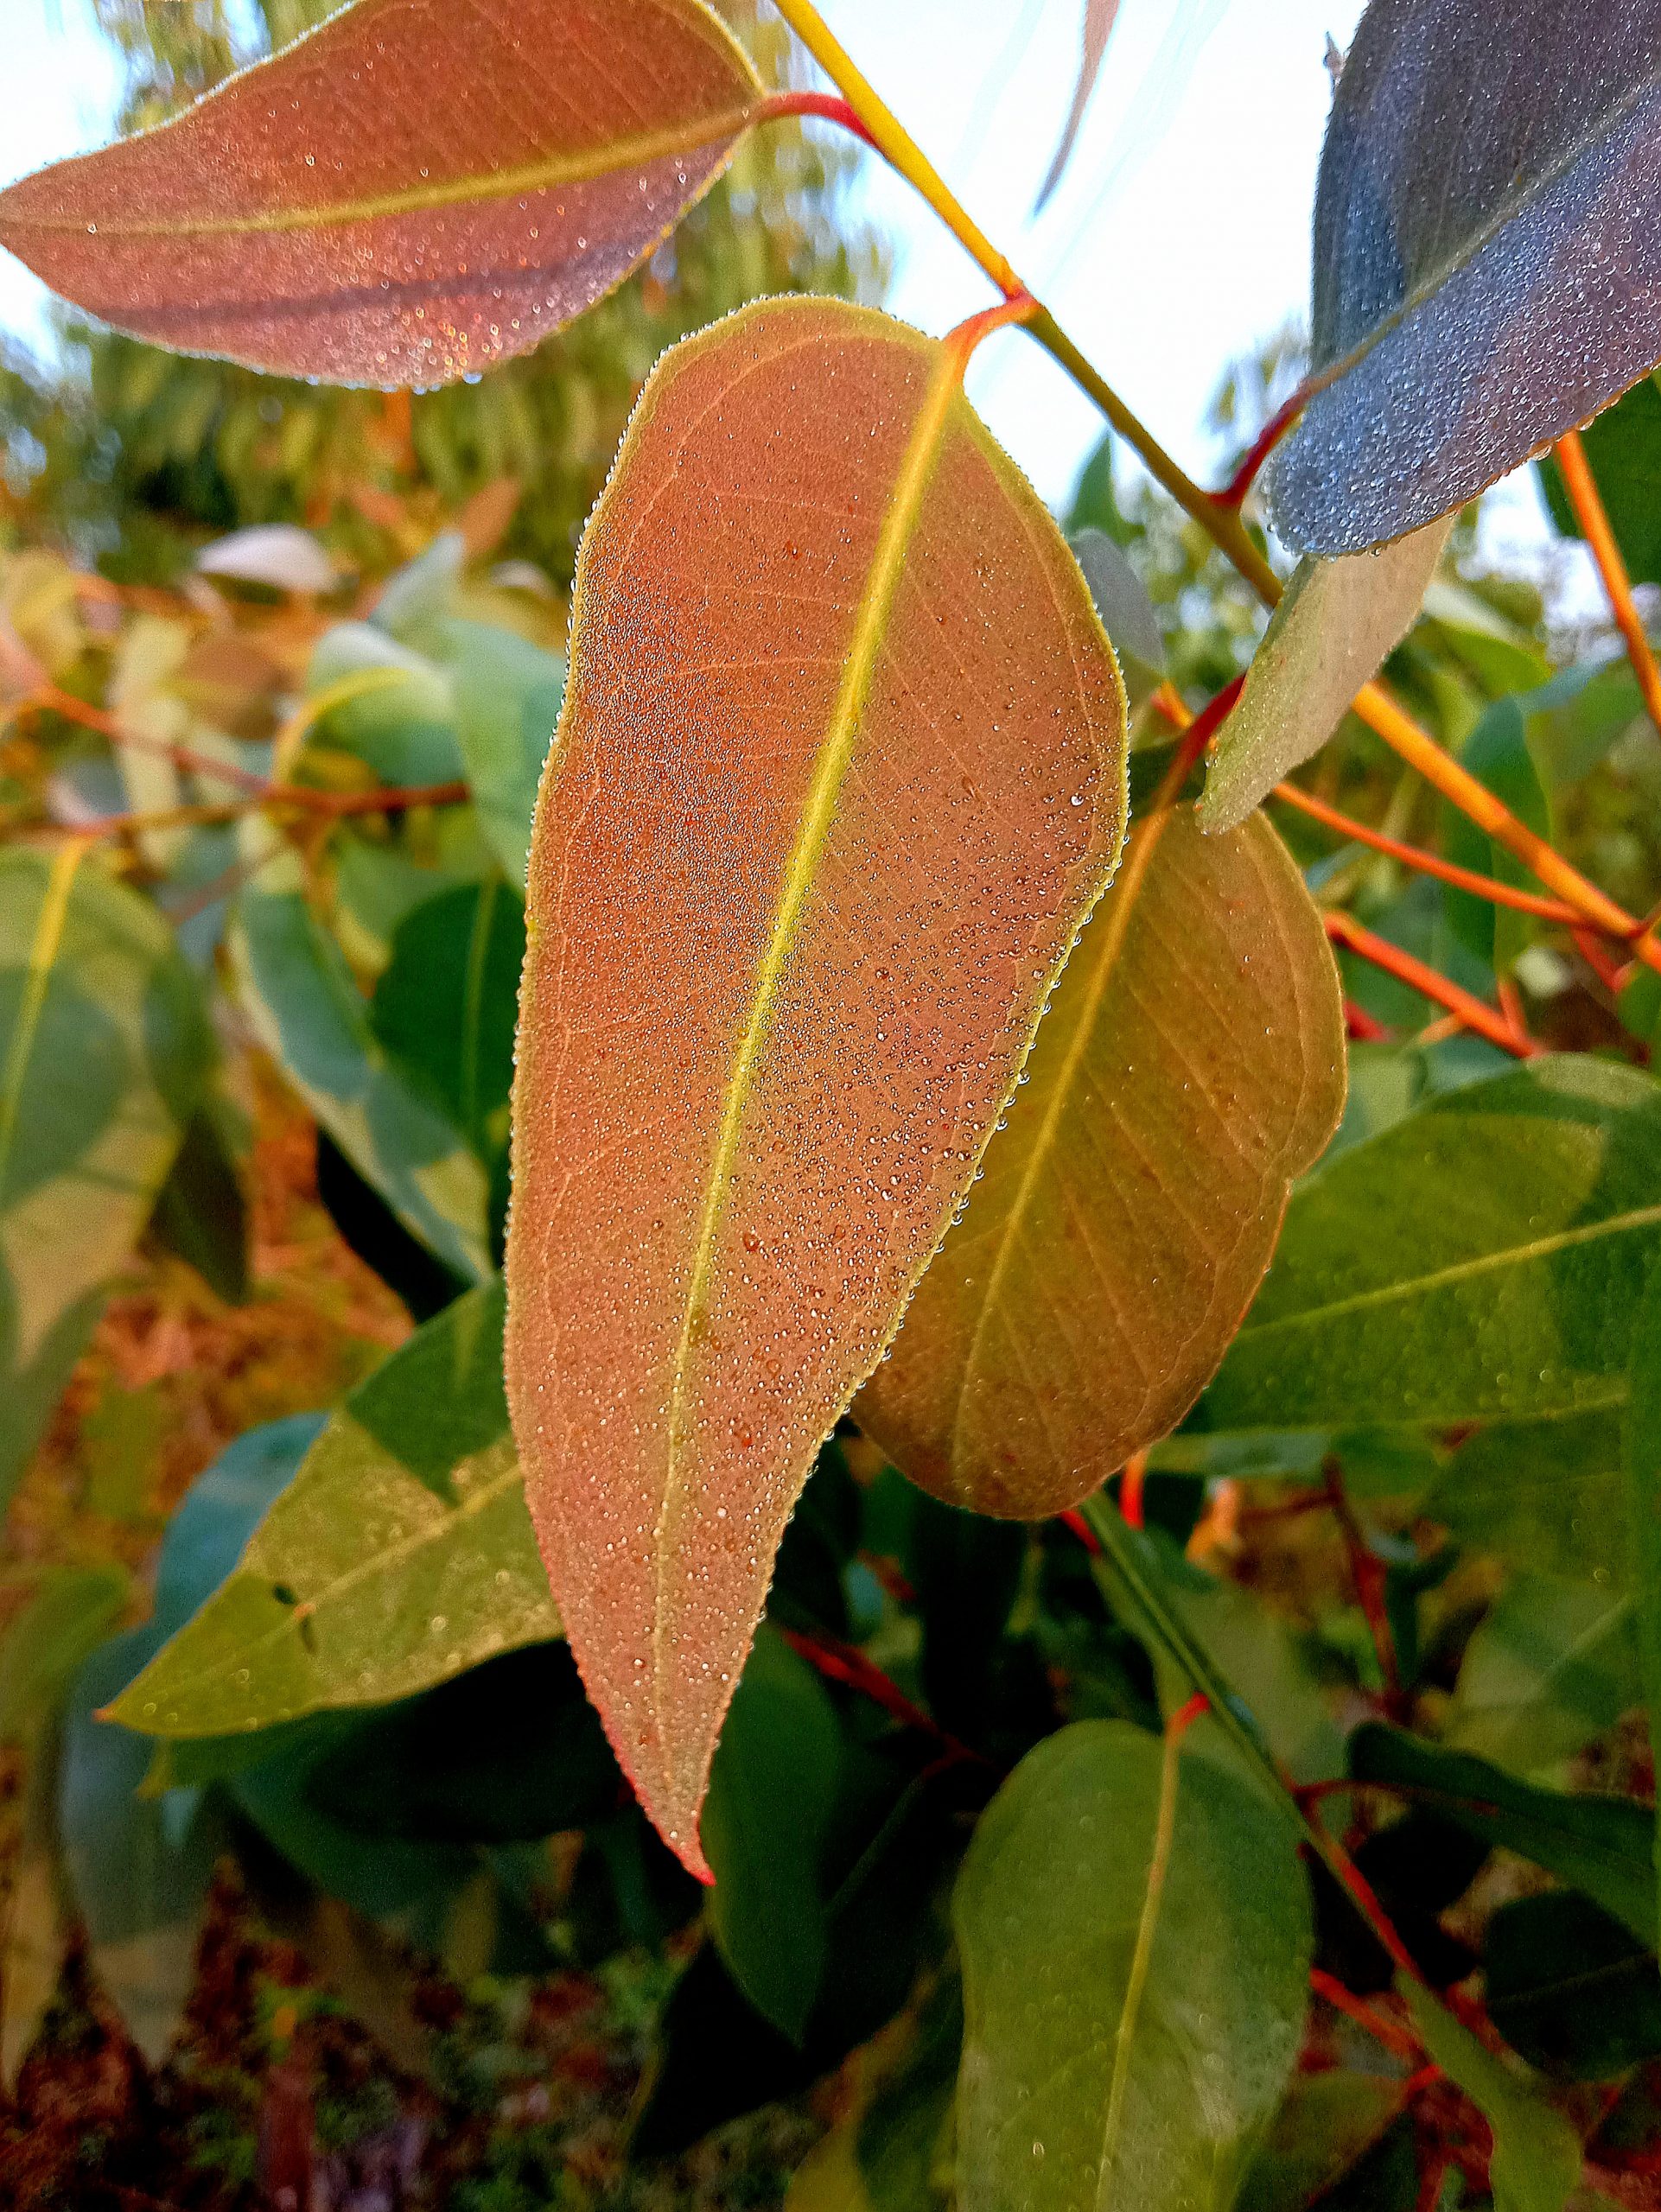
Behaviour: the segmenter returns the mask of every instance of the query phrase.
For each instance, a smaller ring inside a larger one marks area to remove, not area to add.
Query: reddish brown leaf
[[[952,1503],[1018,1519],[1043,1517],[1077,1503],[1138,1449],[1169,1433],[1216,1370],[1269,1264],[1293,1178],[1320,1155],[1337,1122],[1346,1090],[1341,997],[1333,958],[1301,878],[1263,817],[1208,838],[1187,807],[1153,815],[1136,828],[1123,869],[1068,967],[1018,1093],[965,1213],[921,1285],[890,1356],[858,1399],[855,1416],[915,1482]]]
[[[64,296],[119,327],[176,348],[224,355],[260,368],[334,381],[393,386],[446,382],[530,348],[620,283],[712,182],[761,105],[761,88],[741,48],[699,0],[360,0],[309,36],[234,79],[167,126],[32,175],[0,195],[0,240]]]
[[[529,885],[530,934],[516,1092],[506,1372],[533,1515],[575,1653],[627,1772],[674,1849],[702,1872],[697,1824],[712,1750],[764,1599],[777,1542],[823,1438],[881,1354],[1009,1097],[1047,992],[1118,851],[1124,811],[1123,694],[1081,575],[1050,518],[961,396],[962,355],[874,313],[826,302],[769,302],[675,349],[651,379],[581,555],[567,701],[538,806]]]

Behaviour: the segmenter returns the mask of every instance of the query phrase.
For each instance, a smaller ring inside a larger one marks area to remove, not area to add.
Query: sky
[[[820,0],[831,27],[980,221],[1101,371],[1191,474],[1211,476],[1222,458],[1203,426],[1206,406],[1227,365],[1293,321],[1307,321],[1310,219],[1321,144],[1330,101],[1326,41],[1348,45],[1363,0],[1123,0],[1096,95],[1063,184],[1038,220],[1029,212],[1058,138],[1077,67],[1084,0]],[[10,82],[0,181],[103,142],[119,89],[113,58],[89,24],[90,0],[0,0]],[[1093,409],[1028,339],[1011,331],[989,340],[971,367],[970,392],[1047,499],[1060,503],[1101,429]],[[938,334],[990,300],[988,283],[911,189],[872,158],[855,187],[854,207],[889,238],[896,267],[888,306]],[[0,327],[39,346],[46,329],[41,288],[0,251]],[[1538,503],[1525,483],[1498,503],[1524,539],[1539,535]]]

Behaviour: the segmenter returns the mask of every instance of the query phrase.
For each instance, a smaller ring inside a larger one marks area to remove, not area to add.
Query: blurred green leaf
[[[1576,1753],[1642,1699],[1632,1603],[1619,1592],[1526,1573],[1508,1585],[1468,1643],[1445,1729],[1449,1744],[1523,1774],[1540,1771]]]
[[[1626,1510],[1635,1595],[1637,1638],[1652,1747],[1661,1745],[1661,1274],[1651,1284],[1640,1313],[1632,1347],[1630,1396],[1625,1427],[1623,1463],[1626,1477]],[[1652,1847],[1657,1890],[1661,1892],[1661,1840]]]
[[[112,1281],[137,1243],[200,1099],[213,1054],[200,990],[156,910],[69,845],[53,858],[13,847],[0,855],[0,1505],[3,1505],[91,1333]]]
[[[1661,388],[1653,374],[1643,378],[1619,401],[1586,425],[1581,432],[1585,452],[1617,543],[1632,582],[1661,583]],[[1541,485],[1554,525],[1564,536],[1579,541],[1583,535],[1565,488],[1555,454],[1548,453],[1537,463]]]
[[[1116,540],[1102,528],[1091,524],[1072,534],[1068,542],[1082,571],[1099,616],[1118,657],[1131,707],[1140,706],[1167,677],[1167,658],[1161,625],[1144,585]]]
[[[1529,2063],[1550,2075],[1571,2080],[1609,2081],[1661,2053],[1661,1980],[1653,1945],[1574,1891],[1556,1891],[1505,1903],[1492,1916],[1485,1938],[1486,1996],[1491,2017],[1505,2040]]]
[[[958,2185],[964,2212],[1046,2212],[1084,2202],[1135,2203],[1138,2212],[1225,2212],[1280,2102],[1296,2056],[1305,2011],[1312,1936],[1308,1897],[1287,1815],[1195,1743],[1168,1746],[1123,1722],[1083,1722],[1066,1729],[1030,1752],[983,1816],[959,1878],[953,1910],[964,1971],[966,2038],[959,2089]]]
[[[552,741],[564,690],[565,661],[510,632],[473,621],[454,620],[443,626],[443,654],[454,686],[456,724],[466,772],[484,835],[512,887],[522,891],[526,880],[531,822],[542,767]]]
[[[1238,2212],[1302,2212],[1349,2172],[1384,2133],[1402,2108],[1402,2084],[1395,2080],[1338,2069],[1298,2075],[1247,2177],[1238,2202]]]
[[[111,1715],[142,1733],[167,1738],[220,1737],[293,1719],[307,1713],[386,1704],[455,1675],[494,1654],[560,1634],[525,1503],[500,1384],[501,1288],[493,1283],[458,1300],[353,1393],[331,1422],[200,1612],[118,1700]]]
[[[731,1974],[757,2009],[799,2044],[817,1997],[824,1961],[825,1918],[819,1879],[821,1854],[837,1789],[840,1741],[835,1710],[818,1675],[775,1630],[764,1624],[752,1649],[717,1749],[702,1823],[702,1840],[716,1880],[707,1907],[712,1933]]]
[[[326,934],[307,903],[298,859],[263,821],[248,824],[249,857],[263,861],[259,875],[241,895],[230,946],[241,999],[258,1034],[296,1084],[323,1127],[415,1236],[463,1279],[482,1280],[490,1274],[485,1174],[455,1129],[389,1062],[370,1022],[368,1008],[333,939]]]
[[[16,1739],[48,1717],[71,1679],[124,1609],[130,1592],[129,1577],[121,1567],[112,1562],[98,1566],[48,1567],[41,1576],[24,1605],[9,1620],[0,1637],[0,1743]]]
[[[369,1014],[381,1044],[487,1163],[506,1149],[519,983],[525,944],[524,903],[516,892],[494,879],[443,891],[412,910],[399,925],[393,939],[391,961],[377,984]]]
[[[1489,2176],[1494,2212],[1562,2212],[1581,2179],[1581,2139],[1568,2120],[1550,2106],[1531,2081],[1514,2071],[1422,1987],[1403,1979],[1399,1986],[1430,2058],[1476,2103],[1493,2130],[1493,2147]]]
[[[1601,1408],[1540,1420],[1493,1423],[1459,1445],[1423,1498],[1422,1511],[1470,1548],[1499,1557],[1511,1565],[1625,1588],[1630,1578],[1630,1564],[1620,1408]]]
[[[1640,1071],[1588,1058],[1542,1058],[1515,1071],[1427,1102],[1414,1115],[1324,1164],[1294,1195],[1274,1267],[1203,1404],[1213,1428],[1331,1427],[1542,1416],[1620,1403],[1635,1315],[1661,1242],[1661,1089]]]
[[[150,1225],[156,1240],[194,1268],[217,1295],[232,1305],[245,1302],[251,1289],[248,1211],[237,1167],[224,1132],[223,1119],[208,1102],[193,1116],[173,1166],[158,1195]]]

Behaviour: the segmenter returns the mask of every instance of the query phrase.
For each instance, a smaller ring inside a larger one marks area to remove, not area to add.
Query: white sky
[[[1347,45],[1363,0],[1123,0],[1096,97],[1063,186],[1038,222],[1028,213],[1055,144],[1076,69],[1083,0],[820,0],[827,20],[983,225],[1127,401],[1197,476],[1218,465],[1201,429],[1204,408],[1227,363],[1308,310],[1309,211],[1331,89],[1323,60],[1327,36]],[[101,142],[108,134],[118,73],[88,21],[87,0],[0,0],[0,49],[9,76],[0,181]],[[1028,340],[1009,332],[989,340],[971,370],[971,393],[1046,498],[1059,502],[1100,430],[1093,410]],[[987,302],[990,288],[910,189],[873,159],[857,188],[860,205],[894,242],[894,311],[938,334]],[[39,343],[45,295],[26,271],[0,251],[0,327]],[[1538,536],[1537,504],[1524,486],[1501,503],[1524,538]]]

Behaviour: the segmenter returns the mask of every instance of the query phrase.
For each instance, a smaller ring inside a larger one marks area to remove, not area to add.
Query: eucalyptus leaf
[[[1508,1586],[1468,1643],[1445,1729],[1449,1744],[1523,1774],[1537,1773],[1576,1753],[1642,1700],[1633,1604],[1623,1594],[1538,1575],[1522,1575]]]
[[[1581,2139],[1568,2120],[1552,2107],[1536,2082],[1517,2072],[1490,2050],[1422,1986],[1403,1979],[1400,1987],[1429,2056],[1480,2107],[1493,2133],[1489,2181],[1495,2212],[1562,2212],[1581,2178]]]

